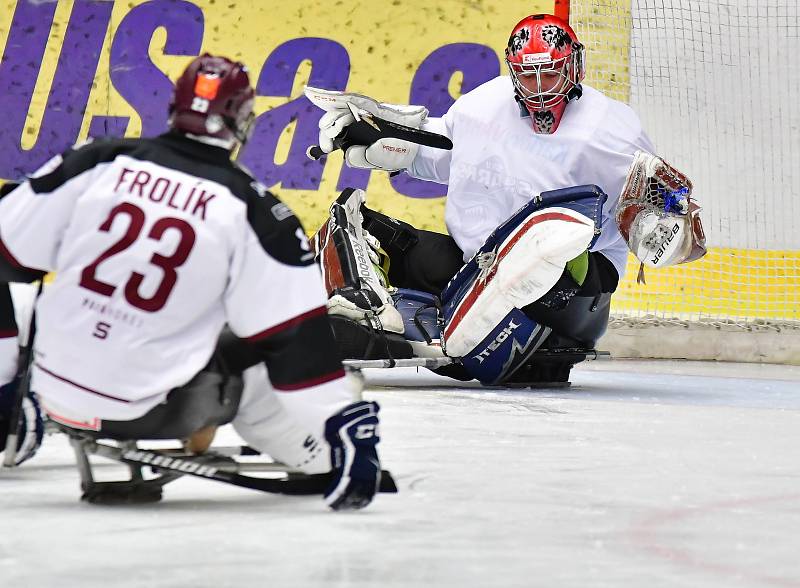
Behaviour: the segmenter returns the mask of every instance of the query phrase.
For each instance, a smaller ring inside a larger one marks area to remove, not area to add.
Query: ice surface
[[[382,403],[383,464],[395,474],[401,493],[380,496],[369,509],[356,513],[328,513],[320,499],[269,496],[200,480],[180,480],[166,487],[163,503],[133,507],[102,507],[79,503],[78,475],[66,440],[49,436],[40,454],[20,469],[0,472],[0,587],[202,587],[206,586],[345,587],[681,587],[800,586],[800,368],[679,362],[610,362],[579,365],[571,389],[527,390],[484,389],[447,380],[421,370],[382,370],[367,374],[369,398]],[[113,464],[97,468],[108,478],[122,472]]]

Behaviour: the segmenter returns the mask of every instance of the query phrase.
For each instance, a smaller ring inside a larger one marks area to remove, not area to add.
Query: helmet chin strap
[[[581,98],[583,92],[581,84],[577,84],[567,93],[566,100],[568,102],[572,100],[577,100]]]

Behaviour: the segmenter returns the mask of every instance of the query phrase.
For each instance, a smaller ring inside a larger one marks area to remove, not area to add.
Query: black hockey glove
[[[17,445],[17,451],[14,465],[19,465],[33,456],[41,445],[44,433],[44,424],[41,409],[35,396],[29,393],[23,400],[22,409],[19,416],[20,421],[12,425],[10,421],[20,377],[16,378],[0,388],[0,456],[6,448],[7,437],[11,427],[19,426],[19,435]]]
[[[334,477],[333,481],[325,493],[326,504],[334,510],[348,510],[364,508],[370,503],[379,486],[381,473],[381,467],[376,448],[379,438],[378,403],[362,401],[351,405],[326,420],[325,435],[331,449],[331,461]]]

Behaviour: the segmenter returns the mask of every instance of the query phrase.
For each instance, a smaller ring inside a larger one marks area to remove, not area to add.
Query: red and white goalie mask
[[[618,205],[616,219],[620,231],[630,249],[643,265],[658,268],[694,261],[706,254],[705,237],[699,214],[701,208],[691,199],[692,183],[686,176],[658,157],[642,151],[637,151],[628,173]]]
[[[505,54],[517,99],[529,111],[534,132],[541,134],[552,134],[557,130],[569,100],[580,98],[581,92],[580,84],[585,75],[584,62],[585,49],[570,26],[562,20],[552,15],[539,14],[526,17],[513,28]]]

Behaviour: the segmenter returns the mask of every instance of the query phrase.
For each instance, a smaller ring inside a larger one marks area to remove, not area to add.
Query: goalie
[[[384,104],[365,96],[307,88],[307,98],[327,112],[320,120],[319,147],[312,156],[342,148],[348,166],[388,171],[448,185],[445,218],[449,236],[419,229],[366,208],[361,191],[343,194],[331,210],[331,217],[318,236],[324,270],[341,279],[341,265],[356,267],[351,280],[329,280],[330,313],[394,334],[382,343],[387,347],[408,331],[386,291],[387,285],[416,290],[441,298],[442,342],[448,355],[461,358],[467,375],[486,383],[512,383],[537,348],[592,348],[607,326],[610,298],[624,272],[629,248],[644,265],[658,268],[699,258],[705,251],[702,229],[688,178],[658,158],[634,111],[584,84],[584,48],[568,24],[551,15],[526,16],[513,28],[505,53],[509,75],[497,77],[460,97],[442,117],[429,117],[425,107]],[[365,121],[385,132],[368,143],[363,132],[354,132]],[[452,151],[430,142],[430,132],[452,141]],[[348,247],[334,244],[330,236],[338,230],[347,236]],[[564,374],[532,374],[528,371],[525,378],[562,379]],[[361,331],[361,353],[376,348]],[[351,249],[367,253],[341,261]]]

